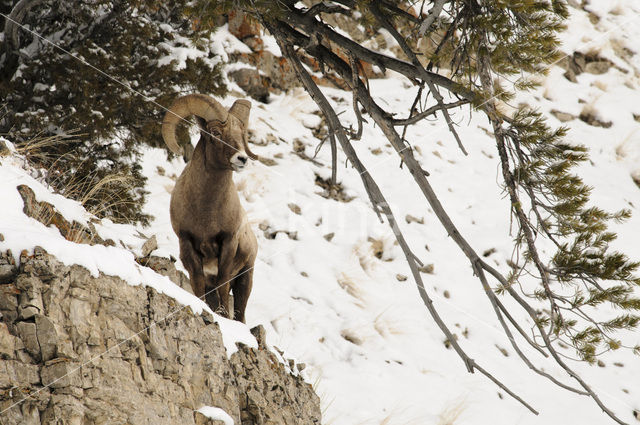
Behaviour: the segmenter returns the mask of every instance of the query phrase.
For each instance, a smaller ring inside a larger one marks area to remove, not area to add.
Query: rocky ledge
[[[15,266],[11,255],[0,252],[0,422],[5,425],[60,424],[222,424],[226,422],[206,417],[195,411],[204,406],[213,406],[224,410],[237,424],[320,424],[319,400],[311,387],[265,347],[264,330],[260,327],[251,330],[258,340],[259,349],[239,345],[239,350],[228,359],[219,327],[209,313],[195,314],[188,308],[180,308],[173,299],[150,288],[130,286],[119,278],[103,275],[94,278],[84,267],[64,265],[37,247],[33,255],[22,254],[19,267]]]

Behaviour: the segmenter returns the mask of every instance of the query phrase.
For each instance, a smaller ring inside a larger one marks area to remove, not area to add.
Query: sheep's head
[[[256,155],[252,153],[248,146],[247,139],[247,126],[251,104],[248,100],[237,100],[228,111],[217,101],[207,96],[195,94],[178,98],[165,115],[162,126],[162,132],[163,138],[168,147],[176,154],[180,154],[182,150],[177,143],[175,134],[176,126],[179,122],[190,115],[194,115],[200,119],[203,127],[202,138],[211,145],[207,148],[220,167],[230,167],[237,171],[243,169],[249,157],[256,159]]]

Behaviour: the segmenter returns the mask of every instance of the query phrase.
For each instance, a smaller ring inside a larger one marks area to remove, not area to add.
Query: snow
[[[223,61],[228,61],[228,53],[251,53],[251,49],[229,32],[227,23],[221,27],[217,29],[215,34],[212,38],[211,43],[211,50],[213,54],[220,55]]]
[[[187,60],[195,60],[200,58],[212,68],[224,59],[217,55],[213,58],[208,58],[208,52],[195,48],[194,47],[194,43],[189,39],[176,34],[173,41],[171,43],[165,42],[158,43],[158,47],[167,52],[167,55],[158,60],[158,66],[165,66],[173,63],[176,70],[181,70],[185,68]],[[212,51],[216,50],[216,46],[212,44]]]
[[[234,425],[234,421],[229,414],[227,414],[223,409],[216,407],[208,406],[204,406],[197,410],[195,410],[210,419],[222,421],[226,425]]]
[[[444,338],[421,302],[402,253],[389,230],[372,211],[358,175],[338,152],[338,179],[347,194],[355,198],[347,203],[324,198],[315,177],[329,178],[331,159],[327,143],[312,163],[292,153],[294,141],[303,146],[305,155],[312,157],[319,142],[309,127],[318,126],[317,108],[303,90],[296,89],[286,94],[272,95],[268,106],[253,101],[250,128],[258,144],[251,147],[258,154],[277,162],[273,167],[254,162],[234,177],[259,245],[252,292],[247,310],[247,326],[217,317],[229,354],[237,341],[256,346],[248,328],[262,323],[267,331],[267,343],[307,366],[301,375],[311,382],[322,400],[323,422],[338,425],[389,423],[532,425],[566,423],[596,424],[611,423],[592,400],[566,391],[528,370],[511,348],[467,260],[445,232],[384,137],[371,123],[365,124],[362,140],[353,145],[383,191],[412,249],[425,264],[434,264],[434,273],[421,275],[436,307],[469,355],[541,412],[536,417],[478,373],[469,375],[456,354],[445,347]],[[640,126],[632,114],[640,114],[640,52],[623,58],[614,47],[620,44],[635,52],[640,38],[640,10],[633,0],[592,0],[587,7],[601,18],[593,25],[585,11],[573,9],[567,32],[562,35],[565,53],[593,51],[617,64],[603,75],[580,74],[577,84],[568,81],[559,67],[552,67],[539,90],[519,96],[513,103],[525,102],[543,111],[552,125],[560,125],[549,112],[554,109],[578,116],[587,104],[602,119],[613,122],[611,128],[592,127],[577,119],[563,124],[569,127],[568,142],[589,146],[591,160],[577,170],[586,183],[594,187],[592,201],[611,211],[628,207],[634,214],[628,222],[611,226],[620,236],[611,247],[640,259],[640,190],[631,177],[640,178]],[[142,161],[150,193],[144,211],[156,217],[149,228],[137,229],[104,221],[96,227],[102,236],[121,241],[131,249],[79,246],[63,239],[57,231],[21,214],[22,202],[14,186],[27,183],[40,199],[53,203],[65,217],[86,222],[89,218],[79,205],[55,195],[28,174],[14,157],[0,159],[0,232],[4,237],[0,250],[10,248],[15,255],[38,244],[64,262],[82,264],[91,271],[119,275],[130,284],[146,284],[174,297],[197,313],[208,307],[167,280],[132,261],[145,239],[137,233],[158,237],[157,255],[179,257],[177,238],[171,229],[168,208],[171,189],[184,164],[180,158],[169,162],[162,150],[148,148]],[[490,126],[479,113],[470,117],[466,109],[453,113],[469,156],[462,155],[443,121],[425,121],[406,132],[416,148],[416,157],[431,174],[430,181],[461,232],[480,254],[493,248],[486,261],[506,274],[513,259],[508,201],[498,185],[500,174],[493,140],[485,132]],[[640,410],[640,361],[625,349],[602,354],[603,368],[566,360],[625,422],[634,423],[633,410]],[[415,90],[389,71],[387,80],[370,80],[371,90],[382,104],[402,114],[414,98]],[[349,92],[322,88],[346,125],[356,123]],[[244,52],[247,47],[222,27],[210,41],[216,53]],[[536,365],[569,384],[570,378],[553,362],[522,344],[522,349]],[[526,329],[532,325],[513,303],[504,302]],[[640,343],[637,332],[620,334],[628,345]],[[382,245],[382,259],[374,255],[371,240]],[[425,219],[423,224],[405,222],[406,214]],[[524,279],[523,286],[530,291],[535,283]],[[227,107],[236,99],[229,97],[220,101]],[[292,203],[301,209],[301,215],[292,212]],[[561,350],[562,355],[574,357],[572,350]],[[601,314],[616,313],[603,307]],[[264,234],[277,232],[273,240]],[[410,278],[399,282],[399,274]]]
[[[269,52],[273,54],[278,57],[282,57],[282,54],[278,45],[277,42],[274,37],[268,34],[263,34],[262,33],[261,38],[263,42],[263,46],[264,50]]]

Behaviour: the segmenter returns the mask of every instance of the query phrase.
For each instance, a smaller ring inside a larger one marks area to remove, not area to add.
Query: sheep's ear
[[[235,101],[235,102],[229,110],[229,113],[233,115],[239,119],[245,129],[247,128],[250,113],[251,105],[251,101],[240,99]]]

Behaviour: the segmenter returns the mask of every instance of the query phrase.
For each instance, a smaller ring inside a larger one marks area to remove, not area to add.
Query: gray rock
[[[604,74],[614,65],[610,61],[602,60],[600,61],[595,61],[587,63],[584,70],[585,72],[598,75]]]
[[[9,359],[15,358],[16,337],[10,333],[8,328],[5,323],[0,322],[0,358]]]
[[[7,316],[7,320],[12,320],[17,317],[18,303],[18,294],[21,292],[12,284],[5,284],[0,286],[0,312],[2,312],[3,316]]]
[[[269,92],[268,88],[271,80],[261,75],[257,69],[252,69],[244,68],[242,69],[236,70],[229,73],[229,77],[235,81],[249,96],[261,102],[266,103],[269,97]]]
[[[196,409],[206,405],[223,408],[238,424],[320,424],[319,400],[310,386],[299,376],[293,376],[266,346],[264,329],[258,326],[252,330],[261,344],[257,350],[242,346],[229,360],[218,326],[210,315],[196,315],[170,298],[149,288],[130,286],[118,278],[101,275],[96,278],[80,266],[66,267],[40,249],[32,256],[24,256],[16,273],[16,285],[0,285],[0,302],[4,323],[0,323],[0,408],[21,402],[1,417],[3,425],[58,423],[83,425],[109,423],[154,424],[219,424],[196,413]],[[186,279],[168,259],[152,256],[144,258],[176,281]],[[35,303],[42,309],[25,320],[18,319],[18,309],[23,312]],[[35,394],[26,400],[24,394]]]
[[[73,378],[79,375],[73,373],[73,369],[65,359],[59,359],[59,361],[47,362],[42,368],[40,373],[41,377],[41,381],[43,385],[53,388],[61,388],[68,387],[73,382]]]
[[[16,326],[18,333],[25,347],[29,354],[35,358],[40,359],[40,347],[38,343],[36,329],[36,324],[32,322],[18,322]]]
[[[266,331],[262,325],[258,325],[253,328],[250,329],[251,334],[255,337],[258,343],[259,347],[259,348],[264,349],[266,348]]]
[[[25,388],[23,387],[34,386],[40,383],[39,367],[36,365],[28,364],[15,360],[2,360],[0,363],[0,389],[6,389],[16,387]],[[0,392],[0,404],[2,403],[1,396],[2,392]]]
[[[13,264],[9,263],[4,257],[0,257],[0,284],[8,283],[14,281],[17,270],[17,267]]]
[[[46,316],[41,315],[37,315],[35,319],[37,339],[40,347],[41,360],[45,362],[54,358],[56,354],[56,350],[58,342],[57,339],[57,333],[53,324]]]
[[[146,241],[143,245],[141,250],[142,252],[142,256],[144,257],[148,257],[153,251],[157,249],[158,245],[156,236],[154,235]]]
[[[576,119],[576,116],[573,115],[569,113],[563,112],[554,109],[550,112],[561,122],[567,122]]]
[[[34,318],[41,310],[33,305],[29,305],[20,309],[20,313],[19,318],[23,320],[26,320]]]
[[[150,256],[136,260],[142,265],[150,268],[161,275],[166,276],[177,285],[189,292],[193,293],[188,277],[183,273],[179,271],[175,268],[175,262],[163,257],[150,255]]]

